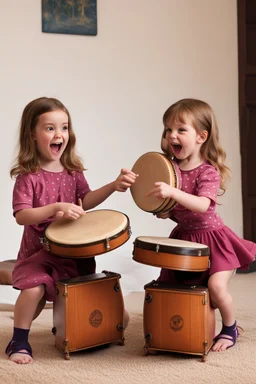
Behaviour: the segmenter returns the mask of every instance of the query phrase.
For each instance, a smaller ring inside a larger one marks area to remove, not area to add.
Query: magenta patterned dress
[[[255,259],[256,251],[256,243],[239,238],[232,230],[225,226],[222,220],[216,212],[216,200],[220,185],[220,175],[212,165],[207,162],[192,170],[186,171],[180,170],[180,174],[182,186],[180,190],[198,196],[204,196],[210,198],[211,202],[207,212],[203,213],[196,213],[189,210],[178,204],[173,209],[170,213],[170,218],[178,224],[170,234],[170,238],[180,239],[190,241],[207,245],[210,249],[210,269],[204,273],[185,272],[162,269],[159,279],[161,281],[168,281],[184,283],[198,283],[203,284],[207,282],[209,275],[220,271],[231,270],[239,268],[247,269],[249,264]]]
[[[75,260],[62,258],[49,253],[44,250],[40,240],[44,235],[44,231],[55,218],[50,218],[37,225],[25,225],[17,260],[13,273],[13,287],[21,290],[34,287],[44,283],[45,287],[45,299],[48,301],[54,301],[56,292],[55,283],[59,280],[87,274],[95,272],[95,262],[94,258]],[[65,170],[55,173],[46,171],[42,169],[36,174],[31,173],[17,176],[13,192],[13,214],[23,209],[39,207],[53,203],[60,202],[68,202],[77,204],[79,198],[83,198],[90,190],[89,186],[82,172],[76,172],[71,175]]]

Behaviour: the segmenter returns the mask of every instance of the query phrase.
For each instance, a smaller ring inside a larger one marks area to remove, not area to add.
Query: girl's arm
[[[34,208],[30,208],[24,209],[19,211],[15,213],[16,222],[21,225],[30,225],[39,224],[43,221],[53,216],[56,216],[70,219],[75,220],[85,213],[81,205],[76,205],[72,203],[59,202],[51,204],[42,207]]]
[[[93,208],[97,206],[108,198],[113,192],[117,191],[124,192],[135,182],[137,175],[131,171],[127,169],[122,169],[120,174],[116,180],[96,190],[88,192],[85,196],[83,200],[83,206],[84,210],[88,210]]]
[[[197,196],[187,193],[169,185],[163,182],[157,182],[152,190],[147,193],[147,196],[153,195],[161,199],[170,198],[174,199],[177,203],[190,210],[193,212],[203,213],[207,211],[210,205],[211,201],[209,198],[202,196]]]

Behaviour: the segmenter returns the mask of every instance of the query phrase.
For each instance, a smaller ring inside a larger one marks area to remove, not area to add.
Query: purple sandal
[[[237,326],[235,320],[235,323],[231,326],[227,326],[222,323],[222,327],[221,331],[214,339],[214,343],[221,339],[225,339],[228,340],[232,342],[232,345],[228,346],[226,349],[233,347],[235,345],[237,338],[239,334]],[[227,337],[228,336],[230,337]]]
[[[32,354],[32,350],[31,347],[28,342],[24,342],[11,340],[6,348],[5,353],[10,357],[12,354],[17,353],[29,355],[32,359],[33,358]],[[25,350],[24,352],[20,352],[23,350]]]

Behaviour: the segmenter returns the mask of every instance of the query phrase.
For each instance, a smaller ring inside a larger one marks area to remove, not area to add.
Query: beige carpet
[[[144,341],[143,336],[143,318],[142,314],[144,297],[144,292],[135,292],[125,297],[126,307],[130,314],[130,322],[125,334],[126,342],[124,346],[113,345],[101,349],[72,353],[70,361],[65,361],[62,354],[54,345],[54,337],[51,333],[52,321],[52,309],[45,309],[33,325],[30,340],[35,358],[33,364],[25,365],[17,365],[8,361],[4,353],[4,349],[12,333],[12,307],[4,305],[0,306],[0,382],[6,384],[38,383],[69,384],[77,383],[110,384],[148,383],[165,384],[207,384],[212,383],[231,384],[256,384],[256,302],[255,298],[256,286],[256,273],[234,276],[230,284],[230,288],[234,298],[238,323],[243,327],[245,332],[239,338],[236,346],[223,353],[216,353],[210,352],[205,363],[201,362],[199,357],[172,353],[163,353],[151,356],[143,356]],[[220,329],[220,319],[217,313],[217,329]]]

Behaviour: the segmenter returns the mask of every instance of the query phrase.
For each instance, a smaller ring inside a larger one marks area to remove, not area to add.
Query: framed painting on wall
[[[53,33],[83,35],[97,35],[97,0],[42,0],[42,32]]]

